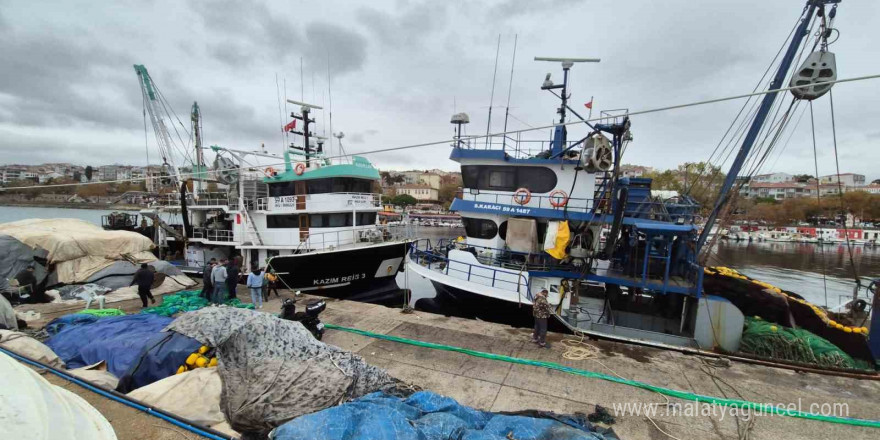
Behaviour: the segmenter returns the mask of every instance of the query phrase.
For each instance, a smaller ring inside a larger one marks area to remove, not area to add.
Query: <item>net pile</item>
[[[188,291],[182,291],[174,294],[164,295],[162,304],[154,307],[144,309],[139,313],[148,314],[153,314],[170,317],[180,312],[186,312],[198,310],[209,305],[209,301],[200,295],[200,291],[192,290]],[[242,303],[237,297],[224,302],[225,305],[240,308],[254,309],[254,305]]]
[[[86,309],[76,313],[95,316],[100,318],[104,317],[123,316],[127,314],[120,309],[110,308],[105,309]]]
[[[742,337],[741,351],[755,355],[811,364],[828,367],[855,369],[870,369],[870,365],[864,361],[854,359],[829,341],[806,330],[787,327],[768,322],[756,317],[747,317]]]

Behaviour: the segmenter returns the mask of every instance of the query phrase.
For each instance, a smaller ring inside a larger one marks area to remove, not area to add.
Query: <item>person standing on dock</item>
[[[155,276],[147,263],[142,263],[140,269],[136,272],[129,286],[137,284],[138,288],[137,292],[142,302],[142,307],[145,308],[148,306],[147,299],[151,300],[151,303],[155,304],[155,300],[150,291]]]
[[[250,292],[251,298],[255,309],[261,309],[263,304],[262,292],[262,288],[264,281],[264,277],[261,270],[257,265],[253,265],[251,269],[251,273],[248,275],[246,284]]]
[[[211,279],[213,286],[213,293],[211,297],[211,302],[215,304],[220,304],[224,301],[226,294],[227,282],[227,271],[226,267],[227,259],[221,259],[219,264],[214,267],[211,274]]]
[[[546,347],[546,338],[548,319],[551,313],[550,306],[547,299],[548,293],[547,289],[542,289],[536,296],[533,305],[534,327],[534,331],[532,335],[532,342],[537,344],[542,347]]]
[[[239,276],[241,272],[241,269],[239,257],[234,257],[228,264],[226,268],[227,278],[226,277],[227,291],[225,299],[231,299],[236,297],[236,289],[239,282]]]
[[[266,282],[265,286],[267,286],[265,290],[266,294],[265,298],[267,302],[272,291],[276,294],[276,297],[280,297],[278,290],[277,284],[278,280],[278,276],[274,272],[274,270],[267,270],[265,274]],[[294,302],[296,300],[294,297]]]
[[[215,258],[211,258],[209,262],[204,266],[203,271],[203,287],[199,295],[210,301],[213,290],[212,276],[212,272],[217,262]]]

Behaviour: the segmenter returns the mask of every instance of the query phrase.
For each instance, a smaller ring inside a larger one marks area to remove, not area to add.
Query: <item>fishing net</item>
[[[200,295],[200,291],[193,290],[189,291],[182,291],[174,294],[164,295],[162,304],[157,306],[144,309],[139,313],[148,314],[155,314],[170,317],[180,312],[185,312],[198,310],[209,305],[209,301]],[[237,297],[224,302],[224,304],[232,307],[252,309],[254,308],[253,304],[249,304],[242,303]]]
[[[86,309],[76,313],[81,314],[92,315],[98,317],[105,317],[120,316],[127,315],[122,310],[113,308],[109,308],[105,309]]]
[[[818,365],[821,366],[854,369],[871,369],[867,362],[854,359],[829,341],[806,330],[787,327],[768,322],[756,317],[746,317],[740,351],[760,356]]]

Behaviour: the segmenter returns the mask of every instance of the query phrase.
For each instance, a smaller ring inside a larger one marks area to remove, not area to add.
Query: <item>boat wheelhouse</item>
[[[302,115],[291,115],[305,121],[303,132],[292,132],[303,136],[303,145],[292,144],[284,151],[281,171],[273,169],[281,158],[275,155],[211,146],[216,155],[213,172],[198,177],[207,179],[211,173],[219,183],[229,186],[227,192],[194,192],[168,196],[158,211],[178,213],[180,224],[160,229],[160,243],[166,243],[172,248],[185,248],[185,265],[192,272],[199,272],[210,258],[241,256],[243,272],[253,264],[274,271],[280,278],[284,287],[299,291],[321,290],[323,294],[370,302],[399,304],[401,292],[395,282],[396,275],[401,269],[408,244],[403,227],[378,223],[378,214],[382,209],[378,186],[379,172],[367,159],[359,156],[330,158],[323,152],[323,139],[309,134],[309,106],[303,104]],[[261,160],[269,164],[258,165]]]

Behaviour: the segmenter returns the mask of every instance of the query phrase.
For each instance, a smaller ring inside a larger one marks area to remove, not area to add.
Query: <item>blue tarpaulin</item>
[[[67,327],[93,323],[102,318],[97,316],[77,313],[63,316],[55,319],[48,323],[45,328],[47,332],[50,336],[53,336],[60,332]]]
[[[275,440],[296,440],[301,439],[332,440],[505,440],[512,438],[519,440],[555,439],[560,440],[607,440],[616,439],[612,431],[594,427],[584,418],[546,414],[539,416],[494,413],[475,409],[460,404],[453,399],[422,390],[406,398],[400,398],[377,392],[344,404],[297,418],[277,428],[271,438]]]
[[[123,393],[127,393],[133,390],[147,385],[175,374],[179,366],[183,365],[190,354],[198,350],[202,344],[196,340],[175,332],[170,331],[157,333],[146,343],[138,357],[120,379],[117,390]]]
[[[161,316],[140,314],[100,319],[90,323],[68,325],[46,341],[46,345],[50,348],[64,361],[68,368],[77,368],[93,364],[103,360],[107,362],[108,370],[117,377],[122,377],[140,355],[143,349],[151,339],[174,319]]]

